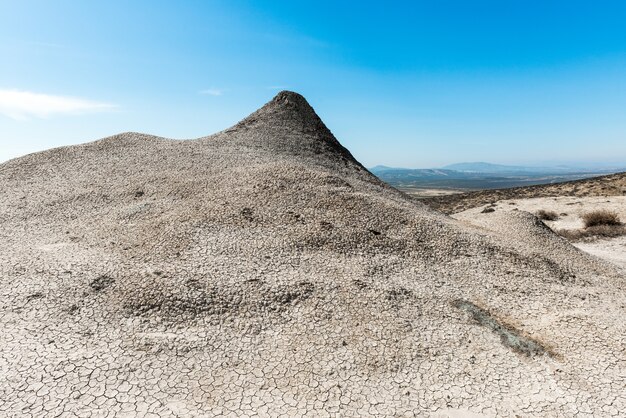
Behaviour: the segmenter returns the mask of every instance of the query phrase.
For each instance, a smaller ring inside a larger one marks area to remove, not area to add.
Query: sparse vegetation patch
[[[622,224],[617,213],[612,211],[606,210],[597,210],[595,211],[589,212],[582,215],[583,223],[584,221],[585,228],[600,226],[618,226],[622,225]]]
[[[551,221],[555,221],[559,219],[559,215],[556,212],[542,209],[537,211],[535,215],[540,219],[543,220]]]
[[[583,229],[562,229],[556,231],[558,234],[571,241],[592,240],[599,238],[612,238],[626,235],[626,227],[623,225],[599,225],[597,226],[590,227]]]
[[[606,210],[596,210],[582,215],[582,219],[584,224],[584,229],[564,229],[555,231],[560,235],[571,241],[592,240],[599,238],[611,238],[626,235],[626,227],[621,221],[617,213]]]

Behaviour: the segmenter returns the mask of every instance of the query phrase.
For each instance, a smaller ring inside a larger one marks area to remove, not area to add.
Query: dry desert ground
[[[464,213],[451,217],[405,195],[376,179],[340,144],[301,95],[282,91],[274,99],[230,129],[200,139],[179,141],[128,132],[86,144],[49,150],[0,164],[0,415],[9,417],[408,416],[461,417],[618,417],[626,411],[626,302],[624,270],[569,243],[531,214],[535,203],[517,202],[518,211],[499,209],[487,214]]]
[[[544,220],[545,224],[555,231],[564,230],[577,230],[584,229],[582,216],[587,213],[599,210],[604,210],[618,214],[619,218],[626,221],[626,196],[585,196],[581,197],[565,196],[546,197],[502,200],[488,206],[498,211],[510,212],[523,211],[535,214],[541,210],[554,212],[559,218],[555,220]],[[597,237],[590,239],[574,241],[572,244],[586,252],[626,269],[626,235],[611,238]],[[481,206],[457,213],[452,216],[476,224],[484,223],[488,227],[490,213],[481,213],[486,206]],[[486,222],[480,222],[481,217]]]

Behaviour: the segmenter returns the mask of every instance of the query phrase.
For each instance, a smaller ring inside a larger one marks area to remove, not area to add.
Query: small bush
[[[559,215],[555,212],[553,211],[549,211],[541,209],[542,210],[537,211],[536,214],[537,217],[542,220],[553,221],[555,221],[559,219]]]
[[[582,241],[580,240],[590,241],[599,238],[612,238],[624,235],[626,235],[626,226],[622,225],[598,225],[582,229],[565,229],[557,230],[556,233],[571,241]]]
[[[591,227],[586,229],[586,232],[590,233],[596,236],[607,237],[615,237],[620,236],[626,234],[626,228],[622,225],[599,225]]]
[[[582,215],[583,220],[585,228],[588,228],[598,226],[617,226],[622,224],[617,213],[611,211],[605,210],[598,210],[589,212]]]

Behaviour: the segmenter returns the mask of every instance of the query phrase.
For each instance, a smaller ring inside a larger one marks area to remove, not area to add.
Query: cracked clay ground
[[[626,302],[623,272],[567,243],[526,212],[498,212],[471,222],[450,218],[407,197],[374,178],[341,146],[304,99],[295,93],[285,92],[229,130],[198,140],[176,141],[130,132],[87,144],[35,153],[0,165],[0,417],[38,417],[375,416],[617,417],[626,411]]]

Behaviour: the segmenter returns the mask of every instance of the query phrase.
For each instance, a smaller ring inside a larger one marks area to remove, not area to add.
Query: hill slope
[[[620,273],[550,233],[532,217],[511,218],[505,234],[471,226],[440,214],[385,185],[363,168],[334,137],[302,96],[285,91],[232,128],[209,137],[181,142],[134,133],[122,134],[91,143],[32,154],[0,165],[0,289],[3,301],[0,305],[0,414],[169,416],[246,415],[424,415],[437,412],[544,416],[588,414],[615,415],[624,409],[624,281]]]
[[[558,196],[577,196],[581,197],[596,196],[617,196],[626,195],[626,173],[619,173],[609,175],[552,184],[527,186],[502,189],[477,191],[459,194],[420,199],[427,205],[437,210],[450,214],[463,211],[467,209],[491,203],[500,200]]]

